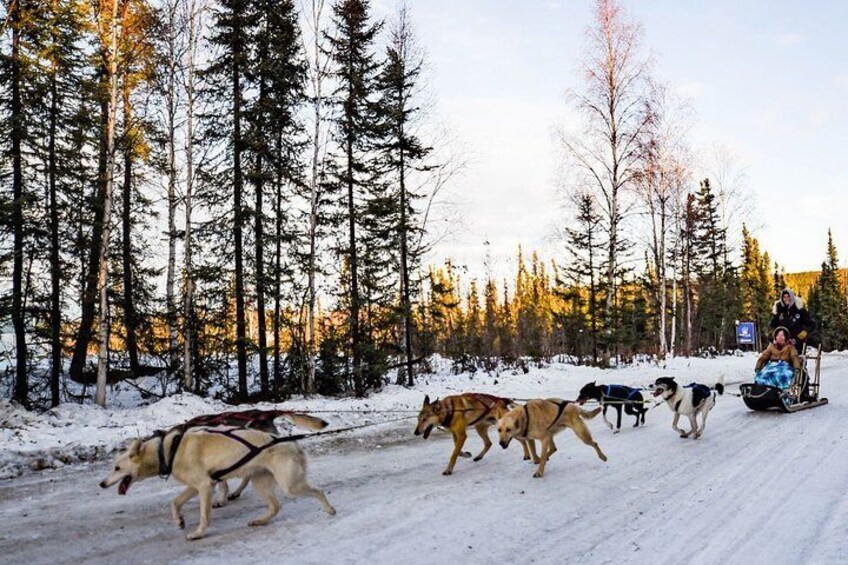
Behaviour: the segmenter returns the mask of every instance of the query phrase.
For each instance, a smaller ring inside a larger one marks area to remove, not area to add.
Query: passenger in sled
[[[797,351],[790,341],[790,334],[788,329],[784,327],[778,327],[774,332],[774,339],[758,359],[755,369],[756,373],[755,384],[763,385],[778,388],[785,391],[784,401],[791,401],[798,397],[799,390],[790,390],[793,384],[799,383],[801,379],[802,363]]]

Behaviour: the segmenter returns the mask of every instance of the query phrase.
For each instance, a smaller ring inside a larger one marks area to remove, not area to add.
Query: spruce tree
[[[740,276],[741,290],[741,302],[742,308],[740,314],[743,320],[755,321],[759,335],[758,344],[768,340],[768,324],[771,316],[770,309],[773,293],[770,272],[770,260],[767,253],[761,253],[759,243],[743,224],[743,238],[742,261]]]
[[[577,288],[585,288],[588,292],[587,300],[588,334],[593,365],[598,365],[600,361],[599,357],[601,345],[600,332],[602,328],[599,280],[600,276],[600,258],[603,247],[600,231],[601,218],[595,207],[593,196],[584,193],[576,199],[575,225],[565,229],[566,247],[572,258],[563,272],[575,283]]]
[[[840,350],[848,347],[848,298],[845,281],[840,271],[837,250],[829,229],[826,259],[822,264],[821,272],[811,292],[810,299],[810,312],[818,322],[820,337],[823,346],[829,350]]]
[[[341,155],[337,181],[344,202],[342,215],[347,229],[347,242],[341,246],[341,254],[349,269],[349,283],[347,302],[354,390],[357,396],[365,395],[365,382],[363,376],[364,335],[362,314],[363,300],[360,289],[360,236],[356,235],[363,219],[360,202],[377,175],[373,165],[374,140],[378,132],[375,99],[377,87],[376,77],[379,67],[373,52],[375,39],[382,23],[370,23],[370,3],[366,0],[341,0],[333,6],[332,15],[335,32],[327,37],[335,67],[334,75],[338,86],[334,94],[336,110],[334,118],[336,139]]]
[[[232,233],[233,266],[235,313],[235,338],[238,378],[238,397],[245,401],[248,395],[246,293],[245,234],[249,212],[246,206],[245,178],[247,169],[248,145],[245,119],[250,69],[250,41],[256,25],[256,15],[253,4],[247,0],[222,0],[214,18],[211,42],[220,49],[220,54],[203,73],[208,80],[207,95],[214,109],[206,117],[207,143],[223,143],[227,153],[221,156],[222,162],[216,179],[231,189],[231,205],[226,226],[218,226]],[[214,201],[220,203],[220,197],[210,194]]]
[[[396,229],[399,246],[400,296],[400,308],[403,319],[403,346],[407,384],[411,387],[414,383],[412,338],[413,332],[413,285],[411,272],[416,268],[419,256],[413,245],[421,230],[415,204],[420,197],[411,187],[410,178],[413,171],[425,169],[422,160],[432,151],[415,134],[415,127],[420,109],[416,101],[422,87],[419,83],[424,60],[416,45],[407,6],[403,4],[399,10],[389,30],[389,42],[386,52],[386,61],[378,78],[381,95],[381,109],[383,124],[382,149],[393,187],[390,194],[398,209]]]

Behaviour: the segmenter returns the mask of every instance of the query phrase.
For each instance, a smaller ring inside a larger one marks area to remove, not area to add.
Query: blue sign
[[[736,336],[738,345],[755,345],[756,327],[754,322],[740,322],[736,327]]]

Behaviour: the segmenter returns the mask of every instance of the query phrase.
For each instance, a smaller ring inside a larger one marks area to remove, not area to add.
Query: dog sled
[[[805,344],[801,354],[802,369],[799,375],[788,389],[754,383],[748,383],[740,385],[741,397],[748,408],[755,411],[775,411],[790,413],[817,407],[828,403],[828,399],[821,397],[820,382],[821,360],[821,351],[814,348],[812,354]],[[808,362],[812,362],[812,373],[810,367]]]

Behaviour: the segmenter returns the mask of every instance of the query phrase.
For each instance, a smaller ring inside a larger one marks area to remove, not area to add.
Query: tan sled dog
[[[424,403],[419,413],[415,436],[422,435],[426,440],[435,426],[449,430],[453,434],[454,446],[447,468],[443,471],[443,475],[451,475],[458,457],[471,457],[470,453],[461,451],[467,437],[466,428],[474,427],[484,443],[482,451],[472,460],[477,461],[482,459],[491,447],[492,443],[488,435],[488,429],[493,425],[515,405],[512,400],[480,393],[465,393],[460,395],[448,396],[443,399],[430,402],[429,395],[425,396]],[[521,439],[525,460],[532,458],[535,463],[539,461],[532,441],[528,442]]]
[[[580,440],[594,448],[599,458],[604,462],[608,459],[593,439],[590,432],[583,419],[592,419],[601,411],[600,407],[590,411],[581,409],[573,402],[553,398],[551,399],[536,399],[528,401],[524,406],[515,407],[497,421],[500,446],[506,449],[512,439],[540,440],[542,448],[541,459],[533,477],[539,478],[543,477],[547,460],[557,449],[554,443],[554,435],[566,428],[570,428]]]
[[[252,409],[248,410],[235,411],[201,415],[173,427],[169,431],[178,430],[184,432],[191,428],[208,427],[230,427],[260,430],[273,435],[279,435],[279,431],[275,423],[276,418],[285,418],[296,426],[300,423],[308,429],[318,430],[328,426],[327,422],[305,414],[288,410],[271,410]],[[213,503],[213,507],[223,507],[227,501],[238,499],[250,482],[250,477],[244,477],[236,490],[230,494],[227,481],[219,481],[218,486],[221,493],[221,498]]]
[[[335,511],[321,490],[310,486],[306,479],[306,457],[303,451],[291,438],[279,437],[257,430],[238,428],[195,428],[182,432],[175,430],[162,432],[144,440],[133,440],[126,451],[117,458],[113,472],[99,484],[103,489],[119,483],[118,493],[124,495],[132,483],[151,477],[171,475],[187,488],[171,502],[172,517],[181,529],[186,526],[180,508],[195,495],[200,495],[200,521],[196,530],[186,536],[190,540],[202,538],[209,525],[215,481],[238,477],[250,477],[255,489],[268,505],[268,512],[263,516],[250,522],[250,526],[265,525],[278,513],[280,505],[273,490],[278,483],[291,497],[310,496],[318,499],[328,514],[334,515]],[[298,425],[313,428],[309,421],[319,419],[299,414]]]

